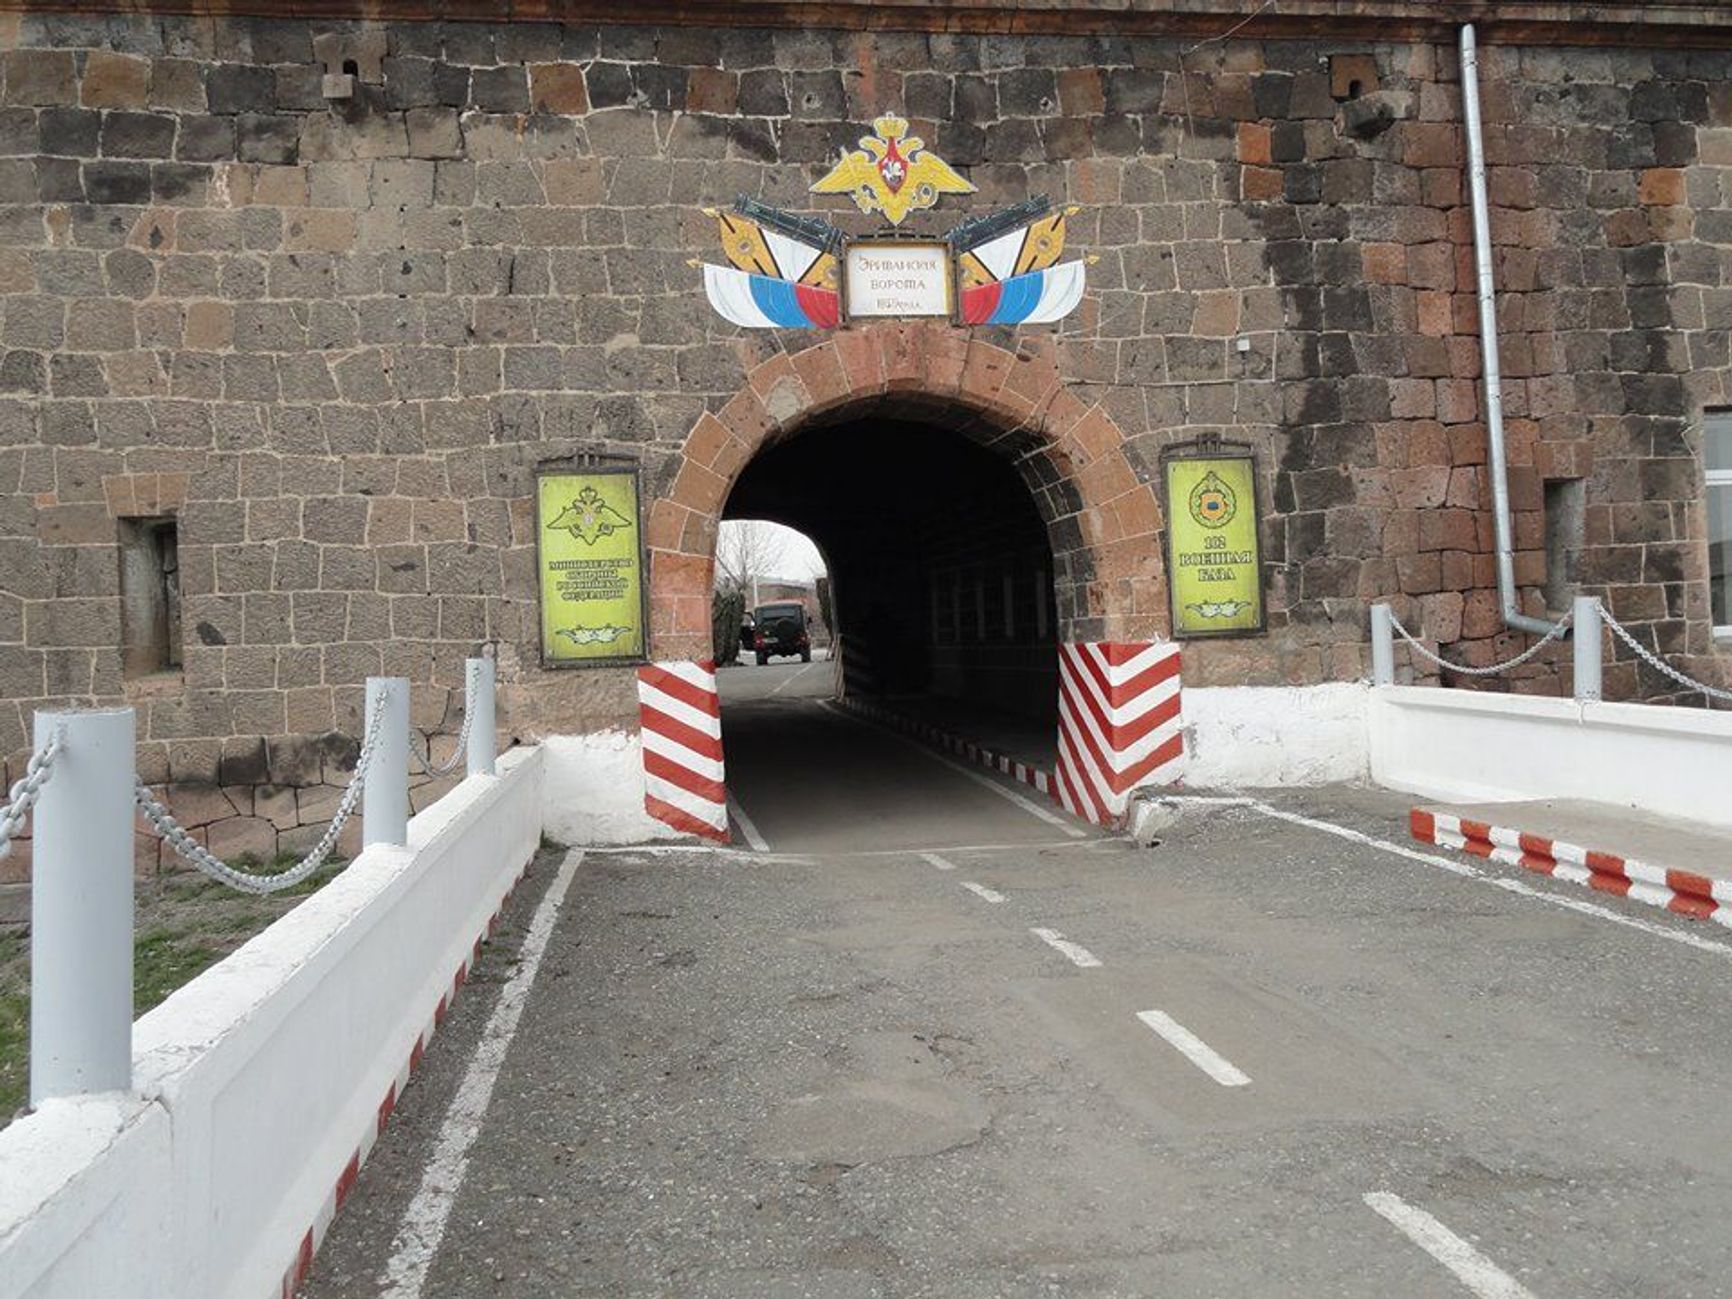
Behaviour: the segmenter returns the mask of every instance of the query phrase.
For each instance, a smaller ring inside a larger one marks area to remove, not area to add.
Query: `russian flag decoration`
[[[962,290],[962,323],[969,325],[1006,325],[1055,322],[1069,314],[1081,300],[1085,285],[1085,263],[1079,260]]]
[[[706,293],[712,306],[724,319],[744,328],[834,328],[839,321],[839,297],[833,290],[709,264],[703,266]]]

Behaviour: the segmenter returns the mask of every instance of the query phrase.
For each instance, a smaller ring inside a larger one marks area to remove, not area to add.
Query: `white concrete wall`
[[[1299,687],[1185,687],[1182,698],[1186,750],[1185,785],[1198,788],[1302,786],[1365,780],[1368,774],[1366,721],[1369,687],[1359,682]]]
[[[464,959],[541,841],[542,750],[520,749],[501,756],[498,778],[471,777],[410,823],[408,848],[369,848],[344,872],[244,947],[173,994],[134,1026],[134,1074],[139,1094],[54,1103],[0,1132],[0,1298],[244,1299],[276,1293],[304,1235],[325,1205],[344,1167],[376,1123],[377,1109]]]
[[[1732,713],[1648,704],[1601,703],[1391,685],[1373,690],[1369,715],[1371,772],[1378,784],[1431,799],[1460,802],[1493,802],[1548,798],[1583,799],[1732,828]]]
[[[564,845],[578,846],[639,843],[659,839],[689,840],[688,836],[644,812],[645,782],[640,735],[615,728],[585,735],[547,736],[542,745],[546,755],[544,820],[547,836]]]

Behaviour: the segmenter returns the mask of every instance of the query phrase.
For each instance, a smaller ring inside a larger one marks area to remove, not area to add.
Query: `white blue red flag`
[[[1056,322],[1070,313],[1082,298],[1085,285],[1084,262],[1079,260],[964,289],[961,296],[962,323],[969,325],[989,325]]]
[[[834,290],[705,263],[703,267],[706,293],[711,304],[720,315],[733,324],[746,328],[834,328],[839,321],[839,298]]]

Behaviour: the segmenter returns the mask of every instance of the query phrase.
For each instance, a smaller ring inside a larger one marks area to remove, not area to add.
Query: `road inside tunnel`
[[[818,699],[846,696],[993,748],[1035,767],[1050,767],[1056,757],[1059,613],[1055,599],[1056,579],[1075,579],[1055,557],[1049,517],[1063,516],[1062,484],[1042,483],[1044,461],[1016,454],[1014,438],[999,435],[987,446],[943,419],[851,418],[808,429],[762,450],[739,476],[726,505],[725,519],[766,519],[802,531],[820,548],[829,570],[835,623],[835,663],[796,671],[760,693],[756,668],[725,669],[722,687],[730,781],[736,792],[763,778],[777,808],[793,803],[786,791],[798,787],[808,807],[825,807],[833,820],[847,819],[848,783],[827,784],[846,750],[903,751],[908,744],[818,708]],[[826,765],[765,779],[760,771],[813,745],[830,755]]]
[[[742,664],[719,672],[730,810],[736,844],[780,852],[862,852],[992,845],[1019,846],[1082,838],[1086,831],[1043,796],[934,752],[917,741],[846,712],[833,704],[840,665],[821,651],[811,663]]]

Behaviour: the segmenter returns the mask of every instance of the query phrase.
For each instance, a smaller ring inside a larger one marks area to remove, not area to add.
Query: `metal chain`
[[[1639,658],[1661,673],[1682,685],[1716,699],[1732,703],[1732,691],[1715,688],[1690,677],[1666,663],[1636,639],[1633,634],[1613,617],[1602,602],[1600,606],[1600,615],[1617,637],[1630,647]]]
[[[438,778],[450,774],[464,758],[471,729],[473,709],[466,705],[460,729],[457,735],[453,752],[445,762],[436,766],[432,763],[417,750],[411,748],[411,755],[422,771],[431,777]],[[431,749],[431,736],[427,740]]]
[[[1484,667],[1472,667],[1449,662],[1426,648],[1406,629],[1391,608],[1389,617],[1393,628],[1420,657],[1444,669],[1464,675],[1481,677],[1494,675],[1517,667],[1535,656],[1548,644],[1561,636],[1573,621],[1573,610],[1550,628],[1540,640],[1523,652],[1504,662]]]
[[[343,828],[359,800],[375,751],[385,711],[383,696],[376,703],[368,722],[352,778],[340,799],[329,826],[311,852],[294,867],[279,873],[264,875],[237,870],[199,845],[140,781],[136,786],[135,797],[144,816],[178,855],[201,872],[240,891],[257,894],[271,894],[296,886],[316,872],[333,849]]]
[[[57,729],[43,748],[33,752],[26,765],[25,774],[9,789],[7,805],[0,812],[0,859],[10,854],[13,839],[23,827],[43,788],[51,777],[62,746],[63,732]]]

